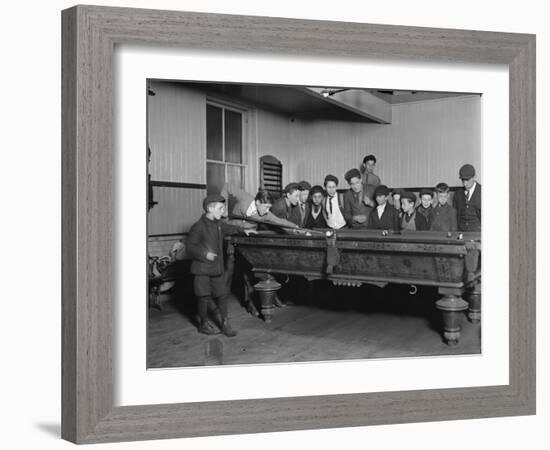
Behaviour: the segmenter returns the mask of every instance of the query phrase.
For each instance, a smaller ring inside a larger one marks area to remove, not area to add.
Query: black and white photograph
[[[481,280],[482,92],[417,91],[412,88],[273,85],[181,80],[146,79],[147,124],[147,256],[147,369],[202,366],[260,364],[481,354]]]

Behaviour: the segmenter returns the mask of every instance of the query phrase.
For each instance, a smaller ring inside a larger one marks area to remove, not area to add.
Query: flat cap
[[[299,189],[300,191],[309,190],[311,189],[311,184],[307,181],[303,180],[298,183]]]
[[[287,184],[284,189],[283,192],[284,194],[294,192],[292,191],[300,190],[298,183],[294,182],[290,182],[292,183]]]
[[[325,192],[322,186],[318,185],[314,185],[310,190],[310,195],[312,196],[315,194],[320,193],[325,196]]]
[[[390,191],[388,187],[385,185],[381,185],[377,186],[374,192],[374,198],[375,198],[380,195],[384,195],[385,196],[389,195]]]
[[[468,164],[465,164],[460,168],[459,173],[459,178],[462,179],[469,179],[475,176],[475,169],[472,165]]]
[[[355,177],[360,178],[361,178],[361,176],[360,171],[356,168],[352,168],[345,173],[344,177],[348,183],[349,183],[351,179]]]
[[[333,181],[337,186],[339,182],[339,181],[337,177],[333,175],[329,174],[328,176],[327,174],[324,180],[324,183],[325,187],[326,185],[329,181]]]
[[[208,194],[203,201],[203,208],[206,212],[209,204],[214,203],[225,203],[225,199],[222,195],[218,194]]]
[[[404,191],[406,192],[402,192],[401,197],[401,199],[408,199],[410,202],[415,203],[416,203],[416,195],[412,192]]]
[[[442,182],[440,183],[438,183],[435,188],[437,192],[441,192],[445,193],[449,191],[449,187],[446,183]]]
[[[422,197],[424,195],[428,195],[432,197],[433,199],[433,190],[429,189],[423,189],[419,192],[419,196]]]
[[[392,188],[391,195],[393,196],[398,195],[402,196],[404,192],[402,189],[398,188],[394,188],[393,190]]]

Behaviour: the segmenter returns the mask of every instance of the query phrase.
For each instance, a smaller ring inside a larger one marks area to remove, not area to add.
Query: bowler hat
[[[222,195],[218,194],[208,194],[203,201],[203,208],[206,212],[209,204],[214,203],[225,203],[225,199]]]
[[[459,174],[459,178],[462,179],[469,179],[475,176],[475,169],[473,166],[469,164],[464,164],[460,169]]]

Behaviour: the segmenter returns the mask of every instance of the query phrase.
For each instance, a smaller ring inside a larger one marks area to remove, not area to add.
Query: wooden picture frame
[[[76,6],[62,12],[62,206],[63,210],[62,283],[62,438],[77,443],[88,443],[280,431],[535,414],[535,35],[350,23],[88,6]],[[199,49],[258,51],[271,53],[393,58],[440,62],[459,62],[508,65],[509,69],[510,130],[510,174],[509,385],[388,392],[113,407],[113,264],[111,256],[113,240],[113,51],[117,43],[132,43]]]

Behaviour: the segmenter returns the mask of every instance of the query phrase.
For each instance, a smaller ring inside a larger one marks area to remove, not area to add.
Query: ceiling
[[[185,86],[203,91],[208,94],[234,102],[241,102],[245,106],[253,106],[289,115],[291,119],[296,118],[304,120],[325,119],[372,123],[388,123],[380,120],[375,120],[368,114],[368,110],[349,108],[345,103],[338,100],[340,95],[353,92],[358,95],[366,96],[371,95],[375,97],[375,101],[392,105],[416,101],[422,101],[467,95],[473,95],[469,93],[436,92],[418,91],[367,89],[317,88],[312,88],[278,85],[233,84],[228,83],[182,82]],[[325,96],[319,93],[325,90]]]

